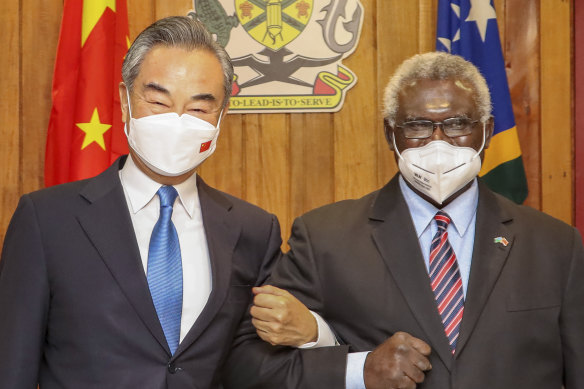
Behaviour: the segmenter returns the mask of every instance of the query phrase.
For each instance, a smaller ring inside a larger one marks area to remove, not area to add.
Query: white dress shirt
[[[173,206],[172,221],[177,231],[181,252],[183,279],[183,299],[180,336],[181,342],[200,314],[207,302],[212,289],[212,279],[210,259],[203,223],[199,198],[196,183],[196,173],[184,182],[174,186],[178,193],[178,197]],[[152,232],[160,214],[160,201],[156,193],[162,185],[154,181],[139,169],[129,155],[125,164],[119,174],[133,225],[145,274],[147,274],[149,245]]]

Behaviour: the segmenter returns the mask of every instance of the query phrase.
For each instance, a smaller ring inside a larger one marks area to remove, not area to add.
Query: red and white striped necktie
[[[434,293],[437,305],[452,352],[454,354],[459,333],[460,325],[463,316],[464,304],[464,298],[462,286],[462,281],[455,253],[448,239],[448,235],[447,228],[451,220],[445,212],[439,211],[434,218],[438,226],[438,230],[433,239],[431,244],[429,261],[430,265],[430,275],[431,286]]]

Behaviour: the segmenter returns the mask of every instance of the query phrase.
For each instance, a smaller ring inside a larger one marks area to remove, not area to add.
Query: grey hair
[[[189,51],[197,49],[206,50],[214,54],[220,62],[223,71],[225,96],[223,106],[227,104],[231,95],[234,70],[229,56],[223,47],[219,45],[201,22],[186,16],[173,16],[158,20],[141,32],[128,50],[122,66],[122,78],[127,88],[131,92],[135,80],[139,73],[141,65],[147,53],[156,46],[161,45],[168,47],[179,47]]]
[[[383,114],[386,121],[390,126],[394,126],[399,106],[398,97],[400,91],[407,85],[414,81],[422,79],[437,80],[454,79],[467,82],[471,85],[474,91],[474,100],[480,114],[480,121],[486,123],[491,114],[491,102],[490,93],[486,81],[477,68],[471,63],[459,56],[441,52],[430,52],[422,54],[418,54],[404,61],[397,69],[385,88]]]

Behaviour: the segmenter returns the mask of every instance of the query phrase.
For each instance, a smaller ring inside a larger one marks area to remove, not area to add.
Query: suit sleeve
[[[275,215],[272,215],[271,220],[271,225],[267,244],[256,280],[255,286],[259,286],[266,283],[274,267],[278,262],[282,255],[280,247],[282,242],[280,226],[278,220]]]
[[[564,385],[566,389],[571,389],[584,388],[584,278],[584,251],[581,238],[578,232],[574,230],[573,249],[568,276],[565,288],[560,321],[562,341],[562,347],[564,358]]]
[[[28,196],[23,196],[11,221],[6,235],[0,263],[0,361],[0,382],[5,388],[33,389],[37,388],[40,361],[41,361],[49,303],[49,288],[47,272],[41,240],[41,233],[32,201]]]
[[[234,342],[232,350],[224,369],[223,376],[225,389],[270,388],[291,389],[295,388],[312,389],[333,388],[345,388],[345,375],[348,346],[325,347],[314,349],[300,349],[282,346],[273,346],[258,337],[252,324],[249,308]],[[323,306],[318,271],[306,226],[300,217],[294,223],[290,240],[290,252],[282,257],[274,266],[272,274],[266,283],[274,285],[287,290],[293,294],[311,310],[320,313]]]

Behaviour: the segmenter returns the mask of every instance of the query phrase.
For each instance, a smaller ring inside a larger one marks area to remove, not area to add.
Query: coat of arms
[[[194,11],[188,15],[202,21],[220,44],[225,47],[232,59],[236,75],[229,112],[334,112],[341,109],[346,91],[354,85],[358,77],[340,62],[354,51],[359,39],[363,18],[363,8],[359,0],[194,0]]]

